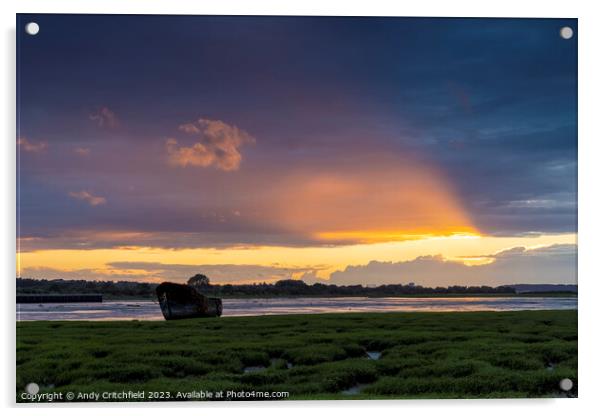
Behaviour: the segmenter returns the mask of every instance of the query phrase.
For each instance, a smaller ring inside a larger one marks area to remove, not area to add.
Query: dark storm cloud
[[[36,20],[43,29],[38,37],[19,33],[19,133],[21,137],[19,214],[21,235],[50,246],[113,246],[144,241],[162,246],[221,244],[312,244],[308,239],[269,222],[257,201],[289,170],[300,165],[319,169],[345,157],[356,162],[355,156],[384,153],[398,157],[401,165],[408,157],[434,167],[448,179],[475,225],[485,234],[510,235],[576,231],[576,38],[567,41],[558,36],[559,28],[568,24],[577,30],[576,19],[483,19],[210,17],[22,15],[20,21]],[[257,139],[257,143],[214,160],[231,160],[228,173],[215,169],[175,169],[167,163],[166,140],[178,133],[178,126],[200,118],[236,125]],[[113,241],[79,241],[77,233],[102,231],[147,233],[134,239],[122,233]],[[84,191],[106,199],[105,204],[83,204],[68,195]]]
[[[556,128],[545,128],[527,132],[515,131],[485,134],[448,143],[447,151],[439,152],[441,163],[452,176],[478,228],[485,232],[495,234],[518,234],[526,232],[574,232],[576,228],[576,190],[577,158],[574,128],[564,126]]]

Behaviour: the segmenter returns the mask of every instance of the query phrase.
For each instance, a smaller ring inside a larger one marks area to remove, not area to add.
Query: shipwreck
[[[163,282],[157,287],[156,292],[162,313],[166,320],[206,317],[217,317],[221,316],[223,308],[221,299],[208,297],[200,293],[191,286],[167,282]]]

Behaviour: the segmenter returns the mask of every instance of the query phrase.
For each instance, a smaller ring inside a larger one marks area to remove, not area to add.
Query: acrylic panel
[[[18,402],[108,401],[303,400],[577,397],[577,19],[563,19],[19,14],[17,18],[17,201],[16,398]]]

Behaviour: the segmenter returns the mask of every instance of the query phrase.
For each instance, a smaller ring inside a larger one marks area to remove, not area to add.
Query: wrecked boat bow
[[[157,287],[156,292],[163,316],[166,320],[170,320],[205,317],[217,317],[221,316],[223,308],[221,299],[217,298],[211,298],[203,295],[193,288],[187,285],[165,282]]]

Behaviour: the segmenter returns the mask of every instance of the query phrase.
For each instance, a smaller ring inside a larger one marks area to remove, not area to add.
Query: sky
[[[84,15],[23,15],[18,16],[17,54],[18,270],[19,277],[143,281],[184,281],[193,274],[206,273],[214,283],[270,282],[288,278],[321,283],[374,285],[411,282],[433,287],[460,284],[495,285],[518,283],[576,283],[577,229],[577,21],[573,19],[487,19]],[[38,23],[41,31],[33,37],[22,29],[30,20]],[[573,27],[575,37],[564,40],[558,33],[563,26]]]

